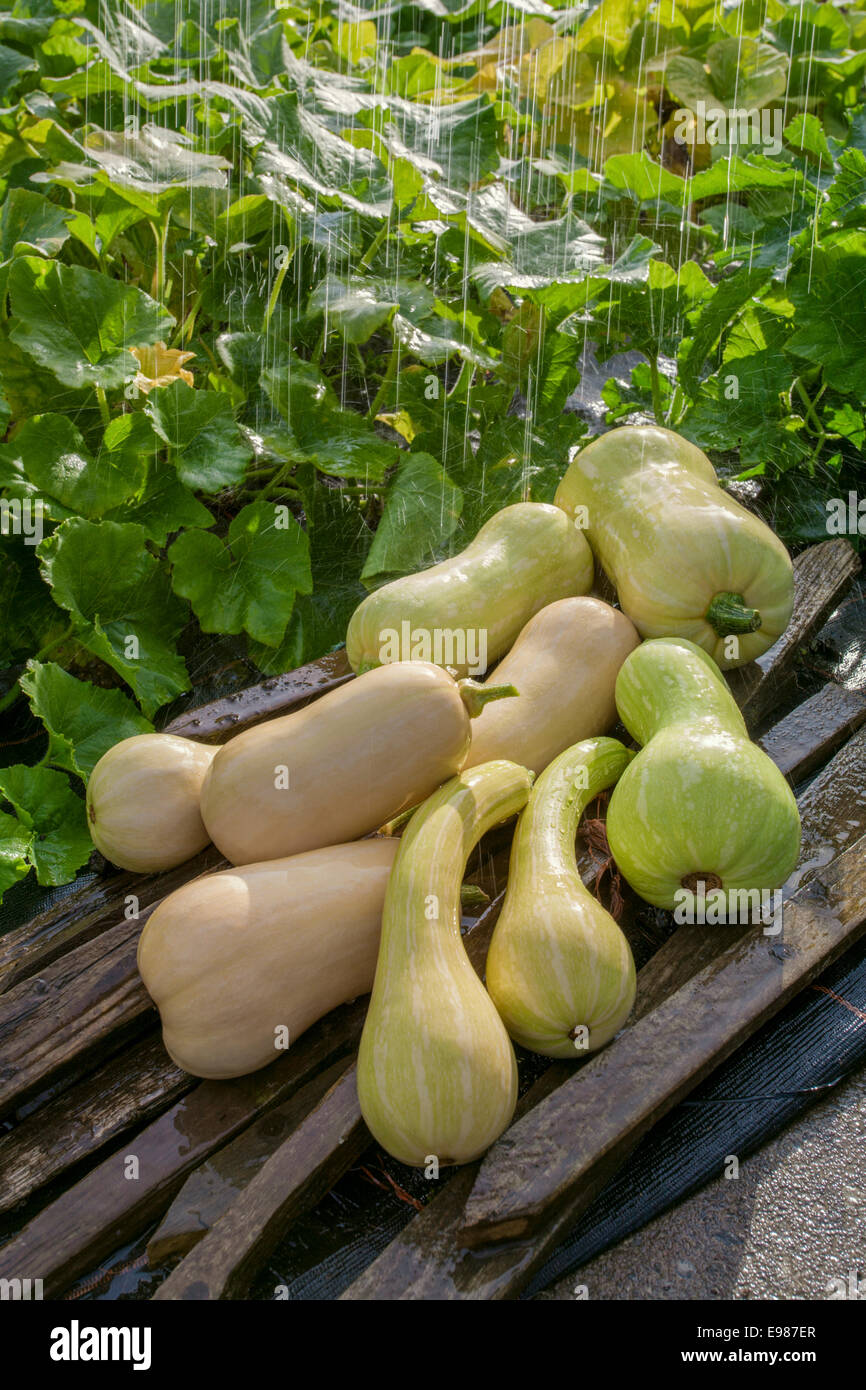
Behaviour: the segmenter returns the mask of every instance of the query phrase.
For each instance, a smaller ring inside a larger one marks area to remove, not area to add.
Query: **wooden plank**
[[[71,1087],[0,1138],[0,1171],[4,1177],[0,1194],[0,1213],[10,1209],[77,1163],[95,1155],[131,1127],[146,1122],[195,1086],[196,1080],[176,1066],[167,1055],[158,1036],[154,1035],[106,1064],[77,1085]]]
[[[243,1297],[253,1276],[293,1221],[312,1206],[354,1162],[371,1140],[362,1118],[357,1094],[356,1071],[354,1061],[296,1131],[277,1149],[209,1233],[157,1290],[154,1300],[214,1300]]]
[[[53,1298],[120,1246],[135,1238],[167,1207],[186,1175],[263,1113],[355,1048],[366,1009],[365,1000],[332,1012],[302,1036],[283,1058],[263,1071],[237,1080],[201,1083],[127,1143],[111,1154],[36,1216],[0,1251],[0,1277],[43,1278],[45,1298]],[[128,1158],[137,1159],[138,1178],[128,1178]]]
[[[153,1024],[156,1012],[136,969],[136,949],[140,930],[153,908],[147,908],[137,921],[124,921],[55,961],[35,980],[26,980],[0,997],[0,1116],[17,1107],[29,1096],[45,1088],[49,1081],[105,1051],[110,1041],[113,1048]]]
[[[345,1070],[345,1059],[341,1059],[294,1093],[289,1100],[269,1110],[190,1174],[147,1246],[148,1265],[153,1268],[186,1254],[204,1238],[278,1147],[301,1123]]]
[[[297,708],[354,678],[346,656],[345,647],[285,674],[271,678],[184,713],[165,726],[164,732],[192,738],[204,743],[221,743],[243,730]]]
[[[794,561],[795,599],[791,622],[782,637],[759,660],[726,674],[728,682],[750,728],[758,728],[773,707],[781,704],[789,694],[795,677],[796,661],[799,650],[813,638],[832,613],[860,569],[860,560],[847,540],[838,537],[806,548]]]
[[[807,777],[825,762],[866,720],[866,694],[848,690],[831,681],[776,724],[758,742],[793,785]]]
[[[64,953],[89,941],[115,924],[129,910],[141,911],[157,902],[193,877],[227,867],[227,862],[212,845],[201,854],[168,872],[151,875],[117,872],[70,895],[62,901],[0,937],[0,994],[24,980],[37,975]],[[137,905],[129,901],[132,896],[137,900]]]
[[[866,840],[862,839],[844,855],[818,872],[787,910],[785,951],[761,935],[744,939],[694,979],[681,999],[680,994],[619,1035],[607,1050],[586,1062],[568,1083],[572,1107],[557,1117],[567,1122],[557,1136],[557,1152],[520,1149],[519,1161],[527,1191],[521,1192],[516,1176],[500,1191],[501,1145],[521,1128],[534,1127],[530,1139],[538,1139],[539,1120],[552,1117],[565,1086],[536,1106],[489,1152],[475,1181],[461,1172],[342,1296],[345,1300],[488,1300],[515,1297],[630,1153],[658,1096],[657,1075],[666,1075],[669,1085],[689,1087],[692,1081],[682,1078],[697,1050],[704,1075],[737,1045],[728,1037],[721,1050],[707,1057],[714,1044],[703,1037],[702,1027],[717,1035],[726,1015],[739,1018],[739,1043],[853,942],[866,926]],[[546,1176],[563,1190],[544,1218],[526,1198]],[[469,1249],[459,1243],[480,1235],[503,1237],[509,1230],[516,1236],[510,1242]]]

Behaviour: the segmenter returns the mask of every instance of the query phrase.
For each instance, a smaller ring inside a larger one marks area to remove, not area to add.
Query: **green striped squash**
[[[478,766],[450,780],[418,809],[406,827],[388,884],[374,985],[360,1045],[357,1077],[361,1112],[374,1138],[398,1161],[422,1167],[435,1158],[440,1166],[469,1162],[483,1153],[511,1121],[517,1099],[517,1070],[513,1049],[504,1025],[468,958],[460,934],[460,887],[466,860],[477,841],[490,827],[519,813],[528,798],[533,776],[525,769],[505,760]]]
[[[583,885],[575,859],[575,834],[586,804],[621,776],[633,755],[618,741],[602,736],[581,741],[558,756],[539,778],[519,822],[512,849],[505,902],[492,939],[486,967],[487,989],[512,1038],[528,1049],[550,1057],[574,1059],[600,1047],[619,1030],[629,1015],[635,995],[635,966],[627,940],[613,918]]]
[[[704,882],[706,892],[729,894],[774,889],[784,883],[797,862],[801,825],[795,799],[783,775],[767,755],[750,740],[741,714],[713,659],[688,640],[668,638],[646,641],[628,657],[619,671],[615,693],[619,715],[626,728],[643,747],[615,787],[607,814],[607,833],[614,859],[632,887],[647,901],[662,908],[695,907],[697,884]]]

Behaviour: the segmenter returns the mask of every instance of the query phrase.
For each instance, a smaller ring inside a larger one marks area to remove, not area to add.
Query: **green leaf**
[[[377,437],[371,422],[352,411],[340,408],[335,392],[318,368],[298,358],[288,363],[262,372],[262,385],[277,409],[290,426],[296,446],[295,461],[312,461],[323,473],[340,478],[358,478],[370,486],[383,481],[388,468],[396,462],[398,448]]]
[[[23,544],[14,547],[7,539],[0,553],[0,611],[5,616],[0,631],[0,665],[11,665],[33,650],[39,650],[48,642],[61,635],[66,626],[65,616],[52,602],[49,590],[40,577],[36,557],[32,548]]]
[[[462,492],[451,480],[436,459],[425,453],[413,453],[402,459],[388,489],[384,512],[361,576],[362,582],[371,589],[391,578],[425,568],[430,565],[455,531],[462,509]]]
[[[139,431],[133,448],[125,447],[135,416],[119,417],[108,426],[96,458],[90,457],[83,437],[67,416],[58,414],[33,415],[24,423],[11,444],[0,445],[0,459],[29,479],[40,497],[58,501],[63,509],[94,519],[130,500],[143,489],[147,468],[147,456],[142,451],[143,441]]]
[[[401,285],[398,281],[390,285],[378,278],[355,275],[345,279],[328,275],[316,286],[308,302],[308,311],[312,314],[324,314],[329,327],[344,335],[348,342],[362,344],[387,322],[401,301]],[[419,288],[430,310],[434,301],[434,294],[422,284]]]
[[[297,592],[310,593],[312,587],[308,538],[287,509],[260,501],[246,505],[230,523],[226,544],[213,534],[196,531],[184,532],[172,545],[169,552],[174,590],[190,600],[204,632],[238,633],[244,630],[255,640],[274,647],[282,641]]]
[[[39,884],[44,887],[70,882],[78,869],[88,861],[94,848],[87,827],[84,799],[74,793],[65,774],[43,766],[14,765],[0,770],[0,792],[12,806],[19,820],[31,836],[26,859],[35,868]]]
[[[0,811],[0,897],[13,885],[28,874],[30,870],[29,856],[32,839],[32,835],[17,818]]]
[[[553,284],[581,281],[603,264],[605,240],[586,224],[575,218],[563,218],[543,224],[515,236],[510,256],[497,262],[486,262],[475,267],[472,273],[483,295],[488,296],[497,288],[540,289]]]
[[[8,285],[12,306],[11,339],[65,385],[76,389],[88,384],[106,389],[122,386],[135,372],[135,361],[129,347],[151,345],[163,338],[174,320],[162,307],[140,290],[78,266],[66,266],[21,256],[10,267]]]
[[[679,361],[682,384],[691,394],[697,389],[698,379],[708,356],[725,330],[742,307],[767,283],[771,275],[771,267],[752,267],[745,265],[722,281],[691,317],[691,337],[682,340]]]
[[[169,535],[186,528],[208,528],[214,524],[214,516],[179,479],[175,470],[171,465],[152,460],[143,494],[134,505],[122,507],[117,512],[105,516],[106,520],[136,524],[143,528],[147,539],[160,547],[164,545]],[[144,415],[123,417],[127,419],[139,419],[146,423]]]
[[[250,643],[250,656],[264,674],[279,674],[294,669],[343,643],[349,618],[366,593],[359,578],[374,535],[364,521],[356,501],[341,488],[322,485],[313,465],[301,465],[296,474],[310,540],[312,587],[311,594],[298,594],[283,643],[276,648],[257,643]]]
[[[211,495],[242,481],[253,452],[240,436],[228,397],[218,392],[193,390],[180,380],[150,393],[145,411],[161,439],[172,449],[179,479],[189,488]]]
[[[23,255],[34,252],[49,256],[56,256],[71,233],[67,223],[70,213],[68,209],[59,207],[43,195],[28,189],[12,188],[8,193],[0,210],[0,261],[9,260],[14,254]]]
[[[0,96],[4,96],[8,101],[24,77],[30,74],[38,73],[38,65],[32,57],[27,57],[13,49],[0,44]]]
[[[793,148],[804,152],[821,161],[825,168],[833,168],[833,157],[821,123],[816,116],[810,113],[800,113],[785,127],[783,134]]]
[[[630,192],[639,201],[664,201],[682,207],[686,190],[686,180],[675,174],[654,161],[644,150],[635,153],[613,155],[604,162],[604,178],[613,188]]]
[[[71,614],[77,639],[95,655],[112,667],[132,688],[149,718],[157,709],[190,687],[184,663],[173,647],[184,620],[183,608],[172,596],[168,576],[147,550],[142,526],[104,521],[95,523],[75,518],[65,521],[52,536],[43,541],[38,552],[44,579],[52,586],[54,600]]]
[[[231,166],[223,157],[197,151],[188,137],[161,126],[145,124],[139,132],[127,134],[92,128],[81,147],[82,162],[62,161],[52,172],[38,175],[40,181],[69,184],[74,187],[88,187],[99,180],[129,199],[136,197],[139,205],[146,211],[149,202],[168,192],[187,193],[190,188],[199,187],[221,189],[226,186],[226,172]],[[60,83],[66,96],[75,95],[67,78]]]
[[[19,683],[28,697],[33,714],[42,721],[49,735],[46,762],[82,777],[86,781],[98,761],[115,743],[132,736],[152,731],[153,725],[140,714],[133,702],[121,691],[104,689],[75,678],[54,663],[44,664],[31,659]]]
[[[823,368],[825,382],[844,393],[850,393],[859,402],[866,402],[866,376],[863,369],[863,344],[866,340],[866,299],[862,293],[866,270],[866,230],[849,230],[835,234],[809,250],[788,283],[788,294],[796,309],[795,331],[786,344],[788,351]]]

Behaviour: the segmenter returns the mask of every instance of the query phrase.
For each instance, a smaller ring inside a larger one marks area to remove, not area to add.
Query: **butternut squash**
[[[560,598],[588,592],[593,580],[593,558],[584,536],[564,518],[557,507],[538,503],[517,503],[499,510],[480,530],[469,546],[457,555],[430,568],[386,584],[363,600],[350,620],[346,641],[348,659],[354,670],[361,672],[387,662],[425,659],[444,666],[458,677],[480,674],[509,648],[527,621],[544,606]]]
[[[216,748],[169,734],[151,733],[132,736],[114,745],[98,761],[89,778],[86,795],[87,825],[96,848],[116,867],[142,873],[160,872],[182,863],[206,847],[210,839],[199,812],[202,783],[216,753]]]
[[[166,1049],[177,1064],[198,1077],[220,1079],[248,1074],[272,1062],[309,1027],[330,1010],[369,991],[375,971],[386,885],[400,841],[382,838],[337,845],[286,858],[215,873],[188,883],[162,901],[145,925],[138,948],[138,967],[145,985],[160,1012]]]
[[[545,607],[525,625],[511,649],[498,665],[490,681],[513,684],[520,690],[520,699],[489,704],[473,723],[471,747],[464,768],[505,757],[531,769],[537,776],[560,752],[587,737],[604,733],[617,721],[614,691],[617,674],[625,658],[641,642],[638,633],[626,615],[598,599],[589,597],[567,597]]]
[[[737,667],[759,656],[778,640],[789,622],[793,601],[793,564],[783,544],[759,517],[748,511],[720,487],[711,462],[699,448],[674,432],[654,426],[623,426],[605,433],[576,454],[557,490],[555,501],[584,529],[594,554],[615,585],[620,604],[643,637],[682,636],[703,648],[722,669]]]
[[[234,865],[283,857],[359,838],[423,799],[461,767],[470,745],[471,718],[488,700],[518,693],[512,688],[454,681],[446,671],[427,662],[409,662],[380,667],[331,692],[304,709],[247,730],[219,749],[203,784],[201,801],[202,817],[213,842]]]

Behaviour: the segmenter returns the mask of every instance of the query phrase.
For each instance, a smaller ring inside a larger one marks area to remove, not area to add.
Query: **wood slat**
[[[90,1158],[129,1129],[150,1119],[199,1083],[173,1063],[168,1056],[158,1035],[154,1035],[106,1063],[83,1081],[65,1091],[7,1134],[0,1136],[0,1212],[7,1211],[82,1160]]]
[[[211,1300],[243,1297],[253,1276],[294,1219],[310,1208],[354,1162],[371,1140],[358,1103],[355,1062],[351,1063],[338,1081],[289,1138],[276,1150],[215,1226],[156,1291],[154,1300]]]
[[[848,690],[831,681],[776,724],[757,742],[793,784],[803,780],[823,764],[866,720],[866,694]]]
[[[148,1264],[153,1268],[185,1255],[203,1239],[277,1148],[298,1126],[345,1070],[345,1060],[341,1059],[294,1093],[289,1100],[268,1110],[226,1145],[218,1150],[189,1175],[147,1245]]]
[[[165,726],[164,732],[192,738],[204,743],[221,743],[245,729],[295,709],[354,678],[347,660],[345,647],[294,670],[185,712]]]
[[[759,660],[726,674],[728,682],[750,728],[759,727],[773,707],[781,705],[790,694],[795,679],[797,654],[817,633],[835,609],[861,567],[859,558],[847,540],[837,537],[807,548],[794,560],[795,596],[792,618],[784,634]]]
[[[26,980],[0,997],[0,1115],[6,1114],[56,1078],[105,1050],[109,1037],[114,1047],[154,1023],[155,1010],[136,969],[136,951],[139,932],[154,908],[144,910],[138,922],[122,922],[54,962],[35,980]]]

